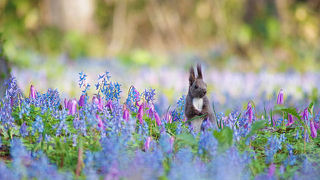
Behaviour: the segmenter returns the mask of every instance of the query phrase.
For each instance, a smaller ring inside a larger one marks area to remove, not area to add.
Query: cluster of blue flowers
[[[262,108],[248,104],[246,110],[233,110],[229,113],[217,112],[218,130],[208,120],[203,126],[205,130],[197,134],[185,122],[184,110],[185,102],[185,95],[181,96],[173,108],[161,113],[157,109],[155,89],[147,89],[140,93],[132,85],[124,102],[121,102],[121,87],[119,83],[111,81],[111,75],[107,72],[99,76],[96,86],[97,93],[90,99],[88,91],[90,87],[85,73],[79,73],[79,85],[82,90],[82,96],[78,99],[62,100],[57,90],[49,89],[44,95],[36,91],[34,87],[30,88],[29,97],[25,97],[18,88],[15,79],[11,79],[6,85],[8,89],[5,97],[0,100],[0,179],[73,179],[79,176],[89,179],[166,179],[248,179],[256,177],[275,177],[275,169],[279,169],[280,174],[284,174],[287,167],[301,165],[300,169],[294,173],[294,177],[302,177],[308,172],[319,174],[316,168],[306,169],[308,166],[319,167],[317,163],[309,165],[308,157],[297,155],[294,144],[288,142],[288,137],[285,132],[278,134],[272,134],[274,129],[283,128],[283,123],[271,124],[272,114],[258,113]],[[304,141],[299,135],[299,130],[303,132],[303,136],[310,141],[307,126],[296,123],[287,126],[297,128],[295,141]],[[264,149],[256,154],[253,143],[259,137],[258,131],[270,133],[267,139],[262,139]],[[250,165],[256,161],[258,156],[262,156],[266,169],[258,174]],[[306,120],[306,124],[312,121],[317,131],[319,123],[319,115],[314,116],[310,115]],[[263,129],[255,129],[254,123],[266,120],[266,126],[273,130]],[[276,155],[283,152],[288,153],[283,160],[275,162]],[[278,105],[284,105],[283,93],[278,99]],[[230,135],[224,132],[231,132],[231,141],[226,142]],[[247,148],[239,147],[238,144],[245,144]],[[317,133],[313,132],[315,141]]]

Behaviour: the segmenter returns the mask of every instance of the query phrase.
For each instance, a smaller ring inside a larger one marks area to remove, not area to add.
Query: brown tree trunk
[[[10,69],[7,61],[4,55],[2,45],[1,38],[0,40],[0,98],[4,96],[5,95],[5,91],[6,89],[4,85],[4,84],[7,79],[9,79],[10,75]]]

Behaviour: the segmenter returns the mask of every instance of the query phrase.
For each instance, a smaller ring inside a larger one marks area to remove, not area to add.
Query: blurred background
[[[232,97],[241,96],[252,98],[258,91],[266,91],[268,95],[274,93],[274,89],[283,87],[289,93],[301,97],[306,93],[314,92],[318,86],[320,63],[320,0],[163,0],[4,0],[0,0],[0,28],[3,59],[7,59],[7,63],[12,73],[18,80],[19,85],[24,89],[34,83],[38,89],[57,88],[70,96],[77,96],[81,92],[77,88],[78,73],[82,71],[89,75],[89,81],[95,82],[99,74],[107,71],[111,72],[112,79],[121,83],[125,95],[129,85],[134,85],[140,90],[149,87],[155,88],[160,94],[164,94],[170,101],[175,98],[187,93],[188,68],[200,61],[204,66],[205,78],[214,97],[225,101],[226,93]]]

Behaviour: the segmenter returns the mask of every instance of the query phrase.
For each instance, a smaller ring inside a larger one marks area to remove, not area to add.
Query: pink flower
[[[139,107],[137,117],[141,125],[143,122],[143,116],[144,112],[143,109],[143,105],[142,103]]]
[[[129,118],[129,111],[126,107],[123,111],[123,119],[128,122]]]
[[[92,101],[92,103],[97,105],[98,109],[98,110],[102,111],[103,109],[103,103],[101,97],[93,96]]]
[[[287,122],[286,126],[289,126],[293,124],[294,123],[293,116],[290,114],[288,114],[288,124]]]
[[[248,102],[246,115],[248,115],[249,121],[249,123],[252,123],[253,115],[252,106],[250,102]]]
[[[98,118],[98,127],[104,129],[104,125],[101,119],[97,113],[96,115],[97,120]]]
[[[161,121],[159,116],[157,112],[155,110],[154,115],[155,119],[158,126],[162,125],[161,124]]]
[[[268,174],[269,177],[273,177],[274,175],[274,171],[275,173],[276,168],[275,164],[271,163],[273,164],[270,164]]]
[[[85,100],[86,96],[84,94],[80,96],[79,103],[78,101],[79,106],[83,107],[85,104]]]
[[[317,136],[317,131],[314,125],[314,123],[311,119],[310,124],[311,136],[312,138],[316,138]]]
[[[148,150],[150,147],[151,137],[149,137],[151,136],[147,137],[144,147],[145,150]]]
[[[153,104],[151,104],[149,109],[148,112],[148,116],[152,119],[154,115],[154,108]]]
[[[30,86],[29,98],[35,99],[36,97],[36,91],[33,85]]]
[[[284,96],[283,98],[284,94],[283,89],[280,89],[277,99],[277,104],[280,105],[284,104]]]
[[[77,108],[77,101],[73,99],[72,101],[71,99],[68,101],[68,105],[67,105],[69,112],[69,113],[67,114],[72,115],[76,114]]]
[[[111,99],[110,101],[109,99],[106,105],[106,107],[110,109],[112,111],[113,111],[113,107]]]

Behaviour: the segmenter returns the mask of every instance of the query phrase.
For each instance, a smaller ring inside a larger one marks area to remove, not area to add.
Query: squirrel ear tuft
[[[190,69],[189,81],[190,87],[192,85],[195,80],[195,76],[194,69],[192,66]]]
[[[197,64],[197,68],[198,78],[202,79],[203,78],[202,74],[201,65],[199,64]]]

